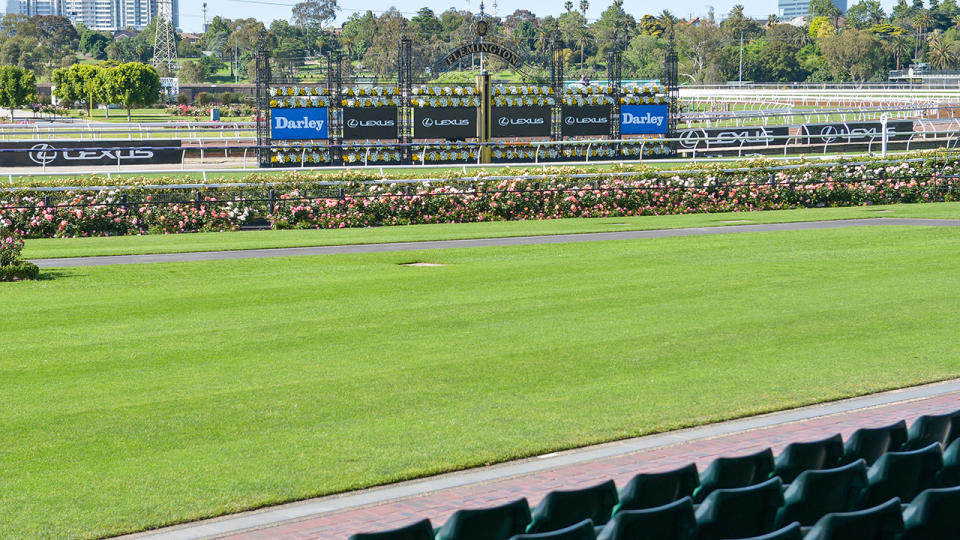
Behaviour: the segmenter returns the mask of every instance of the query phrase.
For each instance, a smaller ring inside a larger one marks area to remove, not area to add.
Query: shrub
[[[196,103],[201,106],[205,106],[214,101],[214,97],[210,93],[206,92],[199,92],[194,99]]]
[[[0,230],[0,281],[15,281],[27,279],[37,279],[40,271],[36,265],[21,260],[21,255],[24,244],[22,237],[18,232],[5,227]]]

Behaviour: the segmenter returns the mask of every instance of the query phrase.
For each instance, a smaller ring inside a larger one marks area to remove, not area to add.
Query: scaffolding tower
[[[158,67],[164,63],[172,73],[178,69],[176,44],[172,19],[172,0],[158,0],[156,20],[153,65]]]

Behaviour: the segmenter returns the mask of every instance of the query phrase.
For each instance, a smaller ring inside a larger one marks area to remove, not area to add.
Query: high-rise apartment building
[[[81,23],[93,30],[114,31],[128,28],[143,29],[158,12],[157,0],[8,0],[7,13],[20,13],[28,16],[39,15],[63,15],[75,23]],[[174,27],[179,27],[179,0],[169,0],[172,5],[171,16]]]
[[[778,0],[778,15],[781,21],[788,21],[798,17],[807,17],[809,14],[809,0]],[[847,0],[832,0],[833,5],[842,11],[841,12],[845,13],[847,8]]]

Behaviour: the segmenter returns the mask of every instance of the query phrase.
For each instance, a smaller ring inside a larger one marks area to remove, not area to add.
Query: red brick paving
[[[859,427],[887,425],[904,418],[909,423],[922,414],[937,414],[960,409],[960,392],[842,413],[663,447],[497,480],[442,490],[424,495],[365,507],[339,511],[224,537],[237,540],[270,539],[318,539],[343,540],[355,532],[368,532],[398,527],[426,517],[430,518],[435,526],[440,526],[458,508],[491,506],[525,496],[533,507],[550,490],[584,487],[612,478],[622,487],[636,472],[672,469],[695,460],[701,471],[715,457],[745,454],[772,447],[776,454],[790,442],[821,439],[839,432],[846,438]]]

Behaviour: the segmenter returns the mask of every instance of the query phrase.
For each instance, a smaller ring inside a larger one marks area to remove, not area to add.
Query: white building
[[[113,31],[129,28],[143,29],[158,12],[158,0],[7,0],[7,12],[24,14],[28,16],[39,15],[61,15],[69,18],[74,23],[82,23],[92,30]],[[179,0],[170,0],[173,26],[179,28]]]
[[[778,15],[781,20],[790,20],[799,17],[807,17],[809,14],[809,0],[778,0]],[[844,14],[847,8],[847,0],[832,0],[832,3]]]

